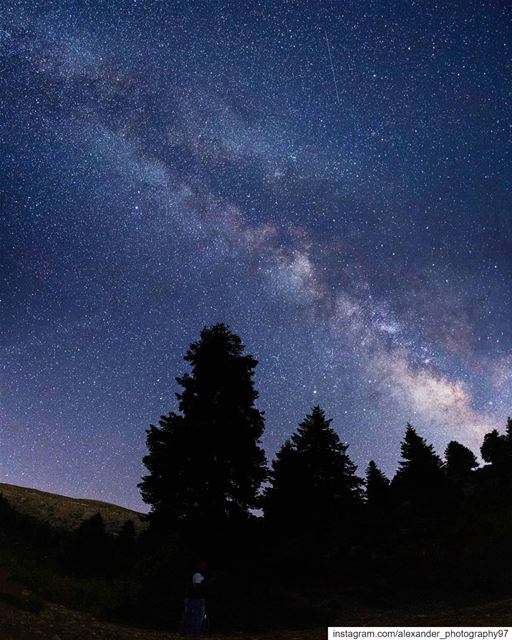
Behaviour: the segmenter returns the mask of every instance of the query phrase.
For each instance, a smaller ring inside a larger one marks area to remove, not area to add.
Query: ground
[[[22,586],[11,581],[6,570],[0,567],[0,638],[7,640],[155,640],[178,640],[179,635],[172,632],[151,631],[107,623],[85,613],[68,609],[60,605],[37,600]],[[326,625],[361,626],[512,626],[512,598],[471,607],[443,609],[426,604],[423,610],[416,609],[400,610],[381,610],[350,607],[344,609],[340,606],[340,612],[335,620],[326,620]],[[296,631],[292,630],[258,633],[233,634],[224,638],[251,640],[258,638],[264,640],[312,640],[326,637],[326,626],[317,629]],[[223,636],[211,635],[212,640]]]

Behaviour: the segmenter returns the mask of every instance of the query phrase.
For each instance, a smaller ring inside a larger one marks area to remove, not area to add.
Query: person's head
[[[203,559],[198,561],[197,566],[199,571],[203,572],[207,571],[208,567],[208,562],[205,560]]]

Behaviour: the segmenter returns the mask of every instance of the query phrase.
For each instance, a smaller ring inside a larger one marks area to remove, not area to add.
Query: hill
[[[0,492],[9,502],[13,508],[20,512],[48,522],[52,525],[70,529],[76,528],[82,521],[98,513],[103,517],[107,531],[117,532],[127,520],[132,520],[136,528],[140,531],[144,526],[140,519],[141,513],[116,505],[96,500],[73,498],[26,487],[0,483]]]

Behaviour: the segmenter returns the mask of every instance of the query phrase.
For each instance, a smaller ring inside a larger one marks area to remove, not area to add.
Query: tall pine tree
[[[200,340],[191,344],[184,358],[191,365],[191,371],[176,379],[183,391],[176,394],[179,403],[178,412],[161,417],[158,428],[152,424],[147,432],[148,455],[143,460],[149,472],[139,485],[143,500],[151,506],[149,518],[153,525],[172,529],[213,527],[246,520],[252,509],[258,506],[258,492],[266,474],[265,454],[259,443],[264,427],[263,413],[253,405],[258,396],[254,386],[253,377],[257,361],[250,355],[245,355],[242,341],[223,324],[218,324],[201,331]]]
[[[283,446],[273,462],[271,476],[272,483],[265,493],[265,517],[270,524],[279,527],[320,528],[329,522],[334,523],[343,517],[349,509],[360,501],[362,481],[355,474],[356,468],[347,454],[348,445],[342,443],[320,407],[315,405],[311,414],[306,417],[297,430]]]
[[[401,444],[401,451],[402,459],[399,464],[399,468],[393,480],[392,486],[398,499],[414,507],[436,506],[442,501],[444,489],[446,485],[443,464],[440,458],[435,452],[432,446],[419,436],[413,427],[408,423],[404,439]]]

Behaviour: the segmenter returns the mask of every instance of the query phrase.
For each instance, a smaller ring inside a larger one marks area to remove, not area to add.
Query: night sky
[[[7,2],[0,9],[2,298],[0,481],[143,508],[136,485],[142,475],[146,428],[175,407],[176,376],[188,369],[181,356],[203,326],[226,321],[260,362],[257,370],[258,406],[266,412],[265,447],[270,458],[315,402],[322,405],[362,473],[370,457],[392,475],[407,420],[440,451],[454,438],[478,451],[484,432],[503,427],[512,407],[512,230],[510,178],[512,5],[504,0],[420,1],[391,0],[254,1]]]

